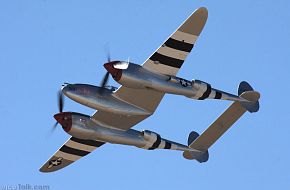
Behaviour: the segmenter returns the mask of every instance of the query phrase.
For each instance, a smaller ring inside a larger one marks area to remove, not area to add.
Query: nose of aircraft
[[[121,78],[122,74],[122,70],[120,69],[118,69],[114,68],[114,64],[118,63],[120,61],[114,61],[106,63],[103,65],[106,70],[111,74],[114,79],[114,80],[119,81]]]
[[[69,92],[74,92],[75,90],[74,85],[65,83],[64,85],[63,83],[61,90],[63,93],[64,94],[67,96]]]
[[[69,112],[60,112],[62,113],[55,114],[54,117],[57,121],[57,122],[61,124],[61,125],[64,130],[64,131],[69,132],[72,126],[72,114]]]

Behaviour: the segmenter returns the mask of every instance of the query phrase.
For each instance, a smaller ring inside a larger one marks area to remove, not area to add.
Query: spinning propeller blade
[[[103,88],[107,85],[109,77],[109,72],[106,72],[106,73],[102,80],[100,84],[101,87]]]
[[[58,122],[57,122],[53,125],[52,129],[52,132],[55,130],[58,124]]]
[[[111,62],[111,58],[110,51],[108,51],[107,54],[107,62]]]
[[[100,87],[104,88],[107,84],[109,79],[109,72],[106,72],[106,73],[100,83]],[[111,58],[109,50],[107,53],[107,61],[108,63],[111,62]]]
[[[58,106],[59,112],[62,112],[63,111],[64,101],[63,94],[61,90],[58,92]]]
[[[64,103],[64,99],[62,91],[60,90],[57,95],[58,104],[58,108],[60,113],[63,112]],[[52,130],[53,132],[58,124],[58,122],[57,122],[53,125]]]

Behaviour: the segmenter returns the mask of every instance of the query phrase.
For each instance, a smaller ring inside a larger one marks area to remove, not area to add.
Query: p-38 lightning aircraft
[[[59,113],[53,115],[57,122],[55,126],[59,123],[65,132],[72,136],[40,169],[41,172],[52,172],[65,167],[98,148],[107,143],[127,145],[134,146],[148,150],[161,149],[166,149],[183,151],[183,157],[190,160],[196,160],[201,163],[207,161],[209,157],[208,150],[223,134],[228,129],[247,111],[256,113],[259,109],[259,101],[260,94],[254,90],[247,82],[241,82],[238,88],[238,95],[231,94],[211,87],[208,83],[198,80],[187,80],[176,76],[184,61],[192,49],[206,22],[208,15],[207,9],[202,7],[193,12],[177,30],[141,65],[134,64],[128,61],[112,61],[108,57],[108,62],[103,65],[107,72],[100,87],[86,84],[70,84],[66,83],[62,86],[59,98]],[[163,138],[158,134],[149,130],[139,131],[130,128],[152,115],[158,106],[163,97],[166,93],[171,94],[182,95],[192,99],[200,100],[211,99],[216,99],[234,101],[227,110],[200,135],[194,131],[189,134],[187,145],[180,144]],[[70,112],[63,112],[63,94],[74,101],[97,110],[92,116],[85,115],[80,113]],[[121,85],[118,89],[113,87],[106,86],[110,74],[116,82]]]

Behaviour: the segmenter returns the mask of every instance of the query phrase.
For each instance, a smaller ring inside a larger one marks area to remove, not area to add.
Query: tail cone
[[[258,101],[260,97],[260,93],[254,90],[250,85],[250,84],[244,81],[242,81],[239,86],[238,91],[239,96],[243,98],[244,99],[248,100],[248,102],[241,102],[241,104],[247,111],[252,112],[250,113],[257,112],[259,109],[259,101]]]

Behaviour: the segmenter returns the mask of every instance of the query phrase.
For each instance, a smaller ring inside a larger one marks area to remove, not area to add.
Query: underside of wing
[[[170,75],[175,75],[181,67],[185,59],[193,47],[196,40],[200,34],[204,26],[207,19],[207,8],[199,8],[168,38],[165,42],[142,66],[148,70],[152,71],[152,72]],[[113,94],[118,98],[130,104],[143,109],[153,114],[163,97],[164,93],[159,92],[149,89],[133,89],[122,86]],[[151,115],[125,115],[117,114],[101,111],[96,111],[92,117],[95,121],[109,127],[119,128],[125,130],[129,129],[138,123],[150,116]]]
[[[130,104],[149,111],[149,112],[153,114],[162,99],[164,95],[164,93],[163,93],[148,89],[135,89],[124,87],[126,86],[122,86],[115,92],[115,96]],[[97,111],[93,114],[92,119],[94,120],[101,123],[106,126],[111,127],[118,128],[124,130],[130,129],[132,127],[143,120],[150,116],[151,115],[125,115],[117,114],[101,111]]]
[[[86,140],[80,139],[73,137],[72,137],[51,157],[40,169],[41,172],[51,172],[56,171],[65,167],[69,165],[82,157],[87,155],[97,148],[103,145],[105,143],[103,142],[91,140]]]
[[[102,126],[108,127],[119,128],[117,129],[127,130],[131,128],[143,120],[150,116],[151,115],[122,115],[108,112],[102,111],[97,111],[93,114],[92,119],[98,123],[101,123]]]
[[[176,75],[183,63],[189,53],[192,49],[206,22],[208,15],[207,9],[202,7],[198,9],[189,16],[185,21],[154,53],[147,59],[143,65],[143,67],[153,72],[170,75]]]

